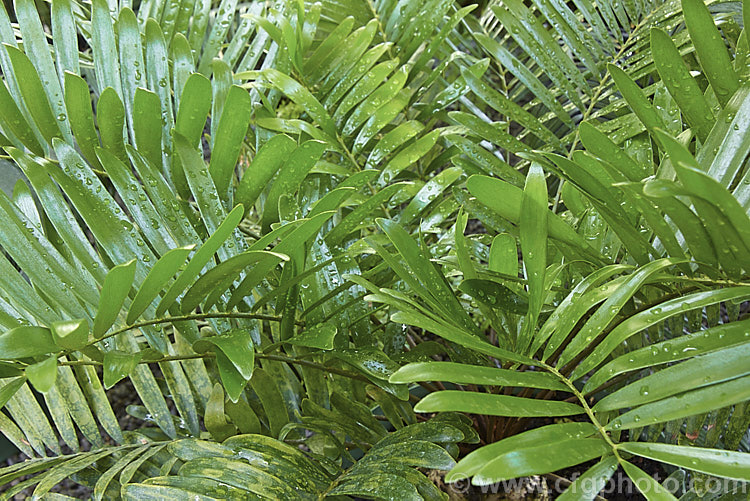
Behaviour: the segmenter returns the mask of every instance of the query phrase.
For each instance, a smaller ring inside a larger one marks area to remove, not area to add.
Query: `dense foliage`
[[[447,499],[431,470],[447,470],[446,484],[469,478],[477,486],[576,467],[582,473],[560,499],[592,499],[619,468],[651,500],[732,495],[703,489],[714,477],[750,481],[747,429],[750,424],[750,321],[742,318],[750,295],[750,43],[743,27],[750,18],[748,1],[656,0],[496,0],[465,6],[451,0],[325,0],[321,2],[210,0],[16,0],[13,8],[0,8],[0,146],[24,175],[9,198],[0,192],[0,430],[30,459],[0,470],[1,499],[32,491],[35,499],[61,499],[49,491],[66,477],[90,487],[93,499]],[[130,381],[140,402],[126,410],[144,424],[136,431],[123,431],[106,390]],[[643,471],[644,457],[682,483],[675,490]]]

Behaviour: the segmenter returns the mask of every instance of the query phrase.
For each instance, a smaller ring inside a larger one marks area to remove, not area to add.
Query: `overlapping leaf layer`
[[[750,297],[750,47],[745,26],[750,4],[733,1],[492,0],[469,6],[450,0],[214,1],[16,0],[12,9],[0,8],[0,146],[24,178],[0,202],[0,429],[30,460],[0,470],[1,499],[30,491],[34,499],[57,499],[50,491],[66,477],[87,486],[98,499],[447,499],[427,470],[447,470],[446,483],[469,478],[477,486],[584,465],[561,499],[592,499],[620,467],[650,499],[695,498],[713,477],[749,482],[750,327],[745,306]],[[129,382],[139,402],[126,408],[144,427],[126,432],[107,392]],[[641,469],[643,457],[694,481],[678,492],[659,484]]]

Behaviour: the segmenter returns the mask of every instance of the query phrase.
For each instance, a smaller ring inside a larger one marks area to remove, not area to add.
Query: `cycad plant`
[[[52,488],[67,477],[89,488],[93,499],[447,499],[427,470],[448,470],[447,483],[470,477],[476,486],[585,465],[563,498],[592,500],[620,466],[650,500],[697,496],[712,477],[750,481],[747,450],[750,328],[741,313],[750,295],[750,220],[748,216],[748,42],[743,19],[750,10],[734,2],[495,1],[466,7],[447,0],[268,2],[52,0],[48,6],[17,0],[11,10],[0,9],[0,145],[24,176],[9,197],[0,194],[0,325],[0,429],[29,459],[0,470],[3,499],[30,492],[34,499],[59,498]],[[126,410],[143,424],[135,431],[122,430],[106,390],[130,381],[140,402]],[[696,481],[677,492],[643,472],[641,458],[656,460],[667,471]]]

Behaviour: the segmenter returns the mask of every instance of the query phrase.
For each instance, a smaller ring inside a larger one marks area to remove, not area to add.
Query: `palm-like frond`
[[[476,366],[471,370],[447,362],[408,365],[391,377],[391,382],[437,381],[522,388],[502,395],[447,391],[430,394],[414,409],[423,412],[451,410],[502,416],[507,422],[542,415],[585,415],[591,424],[550,425],[496,442],[467,456],[450,475],[448,480],[471,476],[478,486],[524,475],[545,473],[602,457],[587,475],[607,481],[619,463],[634,480],[644,475],[619,455],[624,451],[719,477],[744,478],[744,455],[709,449],[696,453],[689,447],[637,442],[644,426],[652,440],[668,427],[667,441],[686,423],[687,433],[694,441],[707,416],[718,430],[700,443],[711,448],[724,436],[727,443],[738,444],[733,427],[745,422],[746,370],[739,361],[746,338],[746,322],[733,322],[703,330],[691,320],[706,307],[711,322],[719,303],[738,303],[748,298],[743,239],[748,219],[740,194],[745,157],[744,128],[737,120],[746,95],[737,83],[729,91],[722,88],[740,80],[729,61],[723,46],[714,47],[714,59],[698,55],[715,100],[722,106],[717,116],[696,116],[695,109],[702,104],[677,93],[692,81],[676,48],[658,29],[651,34],[651,48],[674,111],[657,109],[625,72],[615,67],[608,68],[620,92],[654,142],[646,136],[648,156],[635,156],[590,124],[579,129],[586,152],[577,152],[570,158],[548,152],[549,167],[575,186],[575,191],[562,189],[563,198],[581,225],[588,225],[587,212],[605,220],[614,239],[603,233],[587,240],[572,230],[566,221],[549,210],[540,165],[532,163],[523,190],[512,181],[480,176],[470,178],[466,186],[479,203],[477,216],[490,223],[493,214],[511,222],[519,237],[524,260],[525,291],[516,277],[515,243],[497,236],[490,249],[476,239],[474,247],[467,245],[460,217],[455,231],[455,260],[444,265],[458,268],[465,279],[458,289],[476,301],[479,313],[500,341],[500,349],[473,336],[470,330],[456,325],[446,305],[435,305],[430,291],[411,284],[412,297],[371,285],[371,299],[398,311],[391,318],[487,355],[502,368]],[[399,255],[398,259],[381,248],[385,260],[401,259],[406,266],[401,278],[406,281],[408,272],[427,277],[427,256],[396,227],[384,227]],[[691,39],[719,38],[707,9],[696,2],[683,2]],[[574,259],[596,263],[602,258],[636,262],[640,266],[630,273],[627,266],[613,263],[589,275],[580,276]],[[575,249],[575,258],[566,266],[547,266],[547,236],[565,256]],[[672,129],[673,137],[663,115],[683,114],[692,130]],[[565,298],[556,299],[553,284],[572,280],[574,285]],[[667,297],[649,289],[654,281],[665,287],[671,281]],[[556,304],[537,327],[537,318],[549,300]],[[560,390],[573,395],[565,401],[545,401]],[[695,275],[695,269],[717,279],[719,270],[730,281],[715,281]],[[696,134],[695,156],[685,149]],[[664,275],[671,266],[688,274]],[[492,261],[494,254],[507,256],[502,263]],[[716,422],[717,416],[730,417],[731,423]],[[479,265],[489,255],[489,270]],[[719,79],[718,68],[731,77]],[[567,494],[580,492],[576,483]],[[630,430],[629,441],[620,432]]]
[[[93,488],[94,498],[318,498],[342,496],[418,499],[445,497],[414,467],[450,469],[460,442],[479,442],[470,420],[449,410],[477,414],[485,445],[461,459],[448,480],[472,475],[476,484],[547,472],[601,458],[583,477],[605,482],[619,463],[633,480],[649,479],[628,458],[633,454],[709,475],[750,478],[746,455],[734,451],[747,427],[746,321],[737,321],[737,304],[746,300],[749,238],[746,161],[747,43],[726,3],[588,2],[490,2],[481,10],[447,1],[279,3],[148,0],[140,4],[55,0],[44,23],[32,0],[17,0],[13,16],[0,9],[1,145],[25,176],[10,197],[1,194],[0,399],[0,428],[32,461],[0,471],[1,484],[32,474],[5,495],[34,486],[38,498],[68,475]],[[142,402],[128,411],[152,426],[131,433],[122,431],[105,391],[128,377]],[[487,386],[488,392],[434,391],[411,408],[409,384],[426,381]],[[522,432],[530,419],[581,415],[582,422],[553,424]],[[469,215],[482,221],[491,234],[466,235]],[[682,427],[703,449],[672,444]],[[421,423],[413,411],[442,413]],[[716,325],[722,304],[732,322]],[[705,421],[712,431],[697,436]]]
[[[3,301],[4,357],[14,359],[2,397],[12,420],[4,418],[8,437],[30,456],[60,453],[58,434],[75,453],[79,450],[79,430],[96,451],[29,463],[7,479],[53,468],[19,485],[14,492],[38,482],[36,493],[41,496],[62,477],[103,466],[109,480],[119,473],[123,486],[156,461],[174,465],[177,458],[155,457],[171,439],[201,435],[201,423],[216,441],[240,432],[279,435],[285,425],[296,423],[285,435],[307,429],[330,435],[323,443],[339,443],[331,428],[354,438],[363,448],[383,434],[380,423],[361,437],[342,423],[320,421],[331,406],[349,413],[353,402],[344,403],[338,393],[352,381],[361,388],[372,382],[367,403],[385,408],[397,428],[415,421],[399,402],[407,392],[385,380],[397,367],[376,349],[347,350],[347,346],[367,348],[375,341],[355,284],[343,280],[340,273],[361,273],[354,256],[331,251],[394,196],[409,202],[413,219],[459,176],[448,171],[423,187],[403,182],[390,187],[372,186],[378,172],[360,172],[348,148],[362,149],[368,142],[383,158],[406,140],[383,147],[371,139],[400,113],[408,99],[380,113],[354,146],[339,130],[356,131],[364,121],[345,117],[351,109],[366,119],[381,106],[370,94],[379,82],[329,89],[347,101],[334,128],[303,127],[315,139],[326,133],[337,141],[303,140],[299,135],[303,120],[277,120],[258,107],[254,118],[259,127],[245,139],[253,107],[264,102],[273,111],[280,98],[235,87],[232,73],[254,69],[289,82],[277,69],[296,62],[292,54],[305,49],[312,40],[274,38],[278,31],[301,30],[303,14],[314,24],[315,11],[299,11],[300,23],[291,28],[285,15],[264,17],[258,8],[233,31],[245,39],[225,48],[231,56],[208,66],[232,17],[216,19],[206,40],[174,34],[166,12],[160,25],[148,18],[162,7],[143,3],[137,13],[120,8],[114,30],[107,5],[55,5],[53,27],[56,41],[79,30],[92,48],[90,52],[59,50],[53,63],[33,5],[20,1],[16,7],[24,52],[16,48],[15,33],[2,54],[7,81],[6,104],[15,103],[2,118],[8,151],[31,185],[20,184],[13,201],[4,197],[3,247],[8,253],[7,301]],[[142,416],[159,427],[143,435],[155,446],[125,445],[142,439],[122,433],[104,391],[127,376],[144,404]],[[373,31],[359,31],[361,49],[331,66],[330,71],[356,65],[356,72],[368,71],[390,45],[373,42]],[[401,158],[399,171],[431,149],[439,135],[433,134]],[[208,165],[196,149],[206,128],[207,117],[211,117]],[[402,66],[382,93],[402,90],[408,70]],[[341,206],[367,201],[336,225],[329,222]],[[26,379],[43,395],[51,420],[34,399]],[[382,473],[396,483],[401,474],[418,483],[409,469]],[[239,157],[255,156],[238,175],[234,169]],[[404,129],[411,138],[424,127],[411,120]],[[298,139],[268,133],[281,125]],[[100,426],[118,446],[105,449]],[[261,64],[249,54],[253,46],[266,54]],[[36,348],[18,351],[19,344],[29,341]],[[369,408],[357,402],[355,410],[369,414]],[[12,266],[23,268],[29,284]],[[370,368],[385,361],[385,371]],[[327,150],[337,157],[320,159]]]
[[[541,474],[573,466],[597,458],[609,466],[622,465],[633,479],[637,476],[620,453],[627,452],[719,477],[746,478],[746,455],[705,448],[697,454],[692,446],[671,446],[637,441],[644,426],[657,436],[666,422],[678,423],[722,409],[734,409],[737,422],[745,423],[746,377],[743,350],[747,348],[746,320],[683,334],[681,329],[687,313],[722,302],[743,301],[750,290],[745,284],[701,291],[696,287],[680,287],[672,298],[646,302],[652,285],[669,283],[668,270],[681,262],[674,258],[658,260],[630,272],[626,266],[612,265],[583,278],[533,332],[529,355],[521,353],[533,315],[524,312],[523,321],[509,312],[511,303],[531,311],[534,281],[530,276],[528,302],[520,302],[512,288],[517,285],[482,271],[489,279],[466,279],[459,289],[470,293],[500,339],[510,339],[497,347],[476,336],[471,330],[457,325],[447,306],[432,307],[433,296],[426,290],[413,287],[416,297],[368,284],[373,292],[367,299],[390,306],[392,319],[487,356],[479,365],[449,362],[423,362],[406,365],[389,378],[392,383],[438,381],[487,387],[488,392],[438,391],[424,397],[415,408],[416,412],[459,411],[499,417],[498,423],[487,427],[492,430],[512,429],[520,420],[542,416],[584,416],[585,423],[548,425],[492,443],[466,456],[448,476],[450,482],[471,476],[477,486],[532,474]],[[419,272],[425,279],[430,262],[416,252],[416,244],[403,239],[397,227],[387,230],[399,254],[385,259],[403,259],[406,274]],[[721,429],[707,446],[715,446],[720,436],[734,442],[734,433],[723,423],[716,423]],[[464,277],[471,276],[472,262],[458,257]],[[556,296],[545,283],[543,298]],[[606,481],[617,468],[605,468]],[[461,362],[460,350],[450,357]],[[509,388],[504,392],[492,391],[493,387]],[[679,282],[685,279],[674,275],[671,280]],[[649,342],[642,342],[646,331]]]
[[[649,41],[652,28],[663,30],[673,37],[677,52],[694,60],[694,49],[685,26],[681,4],[677,2],[576,2],[572,6],[561,2],[539,1],[528,6],[514,2],[490,2],[479,20],[466,18],[474,42],[463,41],[475,60],[487,57],[492,62],[483,79],[471,79],[471,107],[483,114],[482,119],[500,131],[489,136],[478,126],[459,115],[453,117],[459,124],[468,128],[471,134],[492,143],[491,151],[515,162],[520,161],[514,155],[528,151],[529,147],[554,152],[568,156],[580,146],[580,139],[577,125],[583,121],[594,121],[617,145],[627,140],[640,147],[644,126],[629,109],[607,67],[610,63],[620,68],[633,80],[646,83],[645,94],[656,99],[665,123],[673,120],[667,112],[672,102],[659,79],[655,61],[661,54],[652,52]],[[524,145],[498,137],[504,131],[523,138]],[[711,6],[720,13],[726,6],[718,1]],[[727,13],[724,20],[734,22]],[[717,105],[715,97],[710,106]]]
[[[444,447],[463,439],[466,423],[456,415],[441,422],[413,424],[393,433],[373,444],[367,456],[346,469],[316,456],[308,456],[293,446],[263,435],[245,434],[235,435],[221,442],[188,438],[170,442],[154,441],[143,435],[129,437],[131,443],[78,454],[29,460],[4,470],[3,481],[8,482],[27,475],[35,475],[13,487],[3,496],[10,498],[24,489],[36,485],[33,496],[44,497],[56,483],[67,477],[79,475],[86,469],[93,469],[98,474],[92,487],[94,499],[159,499],[188,496],[204,499],[265,499],[279,497],[294,499],[319,499],[327,496],[356,495],[381,498],[395,496],[411,499],[440,499],[442,495],[431,481],[412,467],[449,469],[456,464]]]

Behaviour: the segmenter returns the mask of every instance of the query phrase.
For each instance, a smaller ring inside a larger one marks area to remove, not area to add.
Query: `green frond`
[[[619,467],[654,499],[675,497],[636,464],[645,457],[700,480],[717,477],[748,481],[748,328],[743,306],[750,297],[750,178],[748,172],[748,11],[735,2],[503,0],[465,6],[451,0],[282,2],[53,0],[49,4],[20,0],[0,8],[0,145],[21,179],[0,197],[0,430],[30,459],[0,470],[3,500],[32,489],[34,499],[66,498],[50,491],[66,477],[91,489],[92,499],[349,499],[446,499],[426,470],[447,470],[446,483],[468,478],[478,486],[592,463],[561,499],[593,499]],[[127,411],[143,427],[125,431],[107,391],[128,381],[136,392]]]

